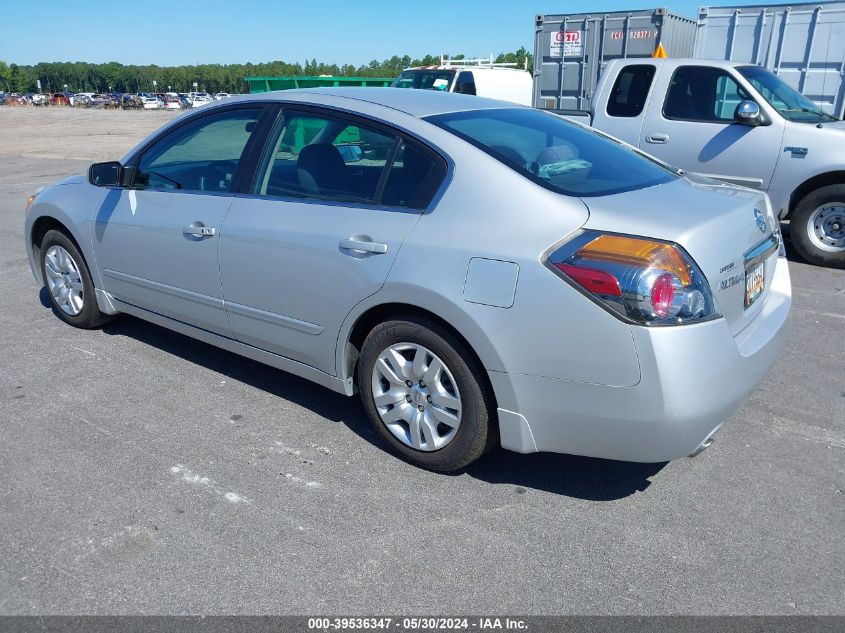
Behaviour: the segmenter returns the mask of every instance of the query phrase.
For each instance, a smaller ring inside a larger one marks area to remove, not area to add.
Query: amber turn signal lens
[[[601,235],[578,250],[579,256],[593,260],[616,262],[645,268],[654,267],[675,274],[684,286],[689,285],[691,279],[689,269],[683,258],[676,248],[669,244],[638,238],[614,235]]]

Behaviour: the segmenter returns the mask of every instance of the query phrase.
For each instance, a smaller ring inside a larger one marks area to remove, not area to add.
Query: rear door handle
[[[654,133],[646,136],[646,142],[654,144],[665,144],[669,139],[669,135],[662,133]]]
[[[196,223],[184,227],[183,232],[184,235],[203,238],[208,237],[213,237],[216,233],[216,228],[213,227],[209,227]]]
[[[384,254],[388,252],[388,245],[386,244],[368,241],[363,241],[351,238],[340,240],[339,245],[341,249],[366,253],[380,254]]]

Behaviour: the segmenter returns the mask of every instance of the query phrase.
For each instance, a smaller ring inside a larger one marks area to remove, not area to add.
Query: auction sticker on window
[[[560,31],[551,33],[550,56],[555,57],[582,56],[582,44],[583,40],[581,31]]]

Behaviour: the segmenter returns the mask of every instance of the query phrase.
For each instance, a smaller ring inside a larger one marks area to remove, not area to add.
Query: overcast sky
[[[473,56],[517,50],[521,45],[533,51],[533,14],[590,11],[595,15],[607,11],[652,7],[662,3],[640,4],[608,0],[577,2],[570,0],[507,0],[454,0],[450,2],[394,0],[359,0],[355,2],[332,0],[281,0],[262,2],[254,0],[6,0],[0,27],[0,59],[9,63],[32,64],[41,61],[78,61],[165,65],[261,62],[274,60],[297,61],[314,58],[324,62],[362,64],[397,54],[418,57],[428,53],[463,53]],[[671,11],[694,18],[700,3],[694,0],[679,0],[668,5]]]

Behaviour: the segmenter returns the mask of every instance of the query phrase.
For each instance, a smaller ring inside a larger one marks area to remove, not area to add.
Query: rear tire
[[[790,217],[790,233],[793,244],[800,255],[807,261],[816,265],[837,268],[845,268],[845,183],[822,187],[808,194],[797,204]]]
[[[68,324],[78,328],[91,329],[101,326],[112,318],[99,310],[92,278],[85,261],[75,244],[68,236],[57,230],[49,230],[42,239],[40,251],[40,263],[42,275],[55,314]]]
[[[392,449],[408,462],[431,471],[448,472],[460,470],[479,458],[498,441],[494,401],[480,368],[467,348],[452,332],[429,320],[413,316],[381,323],[370,332],[363,344],[358,364],[357,378],[363,404],[378,434]]]

